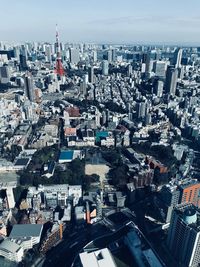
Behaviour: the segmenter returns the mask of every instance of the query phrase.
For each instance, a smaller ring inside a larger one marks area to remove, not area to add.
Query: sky
[[[0,0],[0,41],[43,41],[54,42],[55,38],[55,25],[58,24],[60,40],[66,42],[112,43],[119,44],[127,43],[128,44],[139,43],[196,44],[200,44],[200,0],[103,0],[7,0]]]

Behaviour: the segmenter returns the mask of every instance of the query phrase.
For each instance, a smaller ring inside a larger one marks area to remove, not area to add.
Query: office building
[[[107,60],[103,60],[102,65],[102,75],[107,76],[109,71],[109,65]]]
[[[176,92],[177,83],[178,73],[178,69],[176,69],[172,66],[170,66],[172,65],[168,66],[166,76],[166,92],[172,96],[175,96]]]
[[[20,61],[20,69],[21,71],[25,71],[28,70],[27,59],[27,51],[25,46],[23,45],[22,44],[19,57]]]
[[[161,190],[159,196],[160,194],[160,199],[161,199],[164,205],[165,218],[166,222],[170,222],[171,217],[173,209],[178,203],[179,205],[180,191],[179,192],[178,188],[176,185],[172,185],[168,184],[164,186],[163,186]]]
[[[32,102],[34,102],[35,98],[34,93],[34,84],[32,76],[30,74],[26,74],[24,78],[24,82],[25,96]]]
[[[97,60],[97,51],[93,51],[92,56],[93,58],[93,62],[96,62]]]
[[[111,252],[106,248],[91,252],[84,252],[79,254],[80,260],[83,267],[104,267],[102,266],[109,267],[115,267],[117,266],[113,258]]]
[[[88,69],[89,83],[92,83],[93,85],[94,81],[94,70],[93,66],[89,67]]]
[[[166,62],[164,61],[155,61],[153,64],[153,72],[154,72],[156,76],[161,77],[165,77],[166,69]]]
[[[7,84],[10,80],[10,76],[9,67],[7,66],[3,66],[1,67],[0,68],[0,82],[4,84]]]
[[[12,240],[8,239],[6,239],[1,242],[0,245],[0,256],[1,256],[11,261],[17,262],[21,262],[23,258],[24,252],[23,248],[18,244]]]
[[[188,267],[198,267],[200,263],[200,214],[196,207],[192,204],[188,203],[189,204],[182,204],[175,207],[172,214],[172,218],[171,218],[169,231],[168,233],[167,244],[172,255],[177,262],[177,266]]]
[[[51,62],[52,60],[52,56],[51,45],[46,45],[45,48],[45,54],[47,62]]]
[[[127,76],[130,76],[133,72],[132,65],[130,63],[127,67]]]
[[[147,104],[146,101],[141,101],[143,102],[137,102],[136,105],[136,112],[138,120],[140,118],[144,118],[146,115]]]
[[[22,242],[21,243],[21,248],[22,246],[24,250],[29,249],[31,249],[34,245],[39,244],[41,237],[43,226],[44,225],[38,224],[17,224],[15,225],[14,225],[11,232],[9,236],[9,239]]]
[[[87,93],[87,85],[85,81],[80,81],[80,93],[86,95]]]
[[[191,203],[196,206],[200,208],[200,184],[197,180],[193,179],[189,180],[187,180],[182,182],[180,186],[179,184],[180,196],[179,204],[180,203]]]
[[[173,64],[175,67],[176,68],[180,68],[181,67],[182,53],[182,49],[181,48],[177,48],[174,53]]]
[[[132,259],[132,262],[136,263],[132,265],[134,266],[140,266],[145,267],[143,266],[156,267],[163,267],[163,265],[160,260],[154,252],[146,243],[143,237],[140,232],[136,229],[133,229],[133,230],[127,233],[124,239],[124,241],[128,248],[134,260],[134,262]]]
[[[70,55],[70,62],[73,64],[77,64],[79,62],[80,58],[79,54],[79,50],[75,48],[71,48],[69,49]]]
[[[155,86],[155,93],[157,97],[162,97],[163,96],[163,92],[164,82],[159,80],[157,80]]]

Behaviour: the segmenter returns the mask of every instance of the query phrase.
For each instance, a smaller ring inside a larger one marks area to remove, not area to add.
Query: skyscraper
[[[166,62],[164,61],[155,61],[153,65],[153,70],[156,76],[161,77],[165,77],[166,69]]]
[[[0,68],[0,82],[4,84],[8,83],[10,80],[10,76],[9,67],[7,66],[3,66],[1,67]]]
[[[23,71],[28,70],[27,61],[27,53],[26,49],[24,45],[22,45],[21,48],[20,57],[19,55],[20,61],[20,70]]]
[[[32,102],[34,102],[35,99],[34,94],[34,88],[33,79],[31,75],[30,74],[26,74],[24,78],[24,84],[25,94],[28,99]]]
[[[176,206],[173,211],[171,219],[170,224],[167,241],[167,244],[172,255],[177,262],[177,266],[188,267],[198,267],[200,263],[200,214],[196,207],[192,204],[188,203],[189,204],[184,204]]]
[[[52,56],[51,46],[50,45],[46,45],[45,47],[45,51],[46,59],[49,63],[50,62],[52,61],[51,55]]]
[[[173,96],[175,95],[176,91],[177,83],[178,73],[178,69],[177,69],[170,65],[169,67],[168,65],[166,76],[166,92]]]
[[[94,81],[94,70],[93,66],[92,66],[88,68],[89,82],[90,83],[92,83],[93,85]]]
[[[161,97],[162,97],[163,93],[163,89],[164,85],[163,81],[157,80],[155,84],[155,90],[156,96]]]
[[[174,53],[173,64],[175,67],[176,68],[180,68],[181,67],[182,53],[182,49],[181,48],[177,48]]]
[[[102,74],[106,76],[108,75],[109,68],[108,61],[107,60],[103,60],[102,65]]]
[[[143,102],[137,102],[136,105],[136,112],[138,120],[140,118],[145,118],[146,114],[147,106],[147,102],[145,101],[141,101]]]
[[[71,48],[69,49],[70,55],[70,62],[73,64],[77,64],[78,63],[80,59],[79,54],[79,50],[75,48]]]

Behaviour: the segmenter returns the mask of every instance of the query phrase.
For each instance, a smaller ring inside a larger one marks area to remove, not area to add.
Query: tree
[[[118,186],[126,184],[128,182],[128,178],[129,178],[127,174],[128,170],[128,167],[124,165],[123,165],[116,167],[110,170],[108,174],[110,178],[112,181],[113,185]]]
[[[113,149],[111,150],[103,151],[102,154],[103,158],[107,161],[112,165],[117,165],[121,163],[121,154],[119,150],[115,150]]]

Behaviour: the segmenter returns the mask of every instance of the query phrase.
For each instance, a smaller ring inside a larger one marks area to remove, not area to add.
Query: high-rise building
[[[172,212],[174,207],[179,204],[180,192],[178,189],[179,188],[175,185],[168,185],[170,184],[163,186],[161,190],[159,196],[160,194],[160,200],[161,198],[163,205],[164,203],[164,208],[166,217],[165,218],[166,222],[169,222],[171,218]]]
[[[34,102],[35,99],[34,94],[34,85],[32,76],[30,74],[26,74],[24,78],[24,84],[25,94],[28,99],[32,102]]]
[[[45,52],[46,58],[48,62],[51,62],[52,60],[51,56],[52,56],[51,46],[50,45],[46,45],[45,48]]]
[[[92,83],[93,85],[94,81],[94,70],[93,66],[92,66],[88,68],[89,82],[90,83]]]
[[[170,225],[168,233],[167,244],[172,255],[177,262],[177,266],[188,267],[198,267],[200,263],[200,214],[197,208],[193,204],[187,203],[189,204],[182,204],[175,207],[172,214]]]
[[[153,62],[154,62],[152,58],[151,57],[151,53],[147,53],[144,58],[146,66],[145,71],[147,73],[151,72],[153,67]]]
[[[30,106],[30,102],[28,100],[24,102],[23,108],[25,115],[25,119],[31,121],[33,120],[33,108],[31,104]]]
[[[176,69],[172,66],[170,66],[172,65],[168,66],[166,76],[166,92],[173,96],[175,95],[176,91],[177,83],[178,73],[178,69]]]
[[[112,62],[112,50],[109,50],[107,51],[107,55],[106,59],[107,59],[109,63]]]
[[[81,81],[80,84],[80,93],[86,95],[87,91],[87,85],[85,81]]]
[[[130,63],[127,67],[127,75],[130,76],[132,74],[133,70],[132,69],[132,65]]]
[[[177,48],[174,53],[173,64],[175,67],[176,68],[180,68],[181,67],[182,53],[182,49],[181,48]]]
[[[8,83],[10,80],[10,76],[9,67],[7,66],[3,66],[1,67],[0,68],[0,82],[4,84]]]
[[[93,61],[96,62],[97,60],[97,51],[93,51]]]
[[[163,89],[164,85],[163,81],[157,80],[155,86],[155,93],[157,97],[162,97],[163,93]]]
[[[79,54],[79,50],[75,48],[70,48],[69,53],[70,51],[70,62],[73,64],[77,64],[79,62],[80,58]]]
[[[143,102],[137,102],[136,105],[136,112],[138,120],[140,118],[144,118],[146,115],[146,111],[147,105],[146,101],[141,101]]]
[[[20,61],[20,70],[23,71],[28,70],[27,59],[27,51],[25,46],[23,45],[21,46],[20,57],[19,55]]]
[[[187,180],[180,185],[179,184],[180,195],[180,199],[179,203],[187,203],[189,202],[200,208],[200,184],[197,180],[193,179],[191,180]]]
[[[20,69],[21,71],[25,71],[28,70],[27,60],[26,56],[24,56],[20,54],[19,56],[20,62]]]
[[[102,65],[102,74],[106,76],[108,75],[109,68],[108,61],[107,60],[103,60]]]
[[[165,77],[166,69],[166,62],[164,61],[155,61],[153,65],[153,70],[156,76],[161,77]]]

